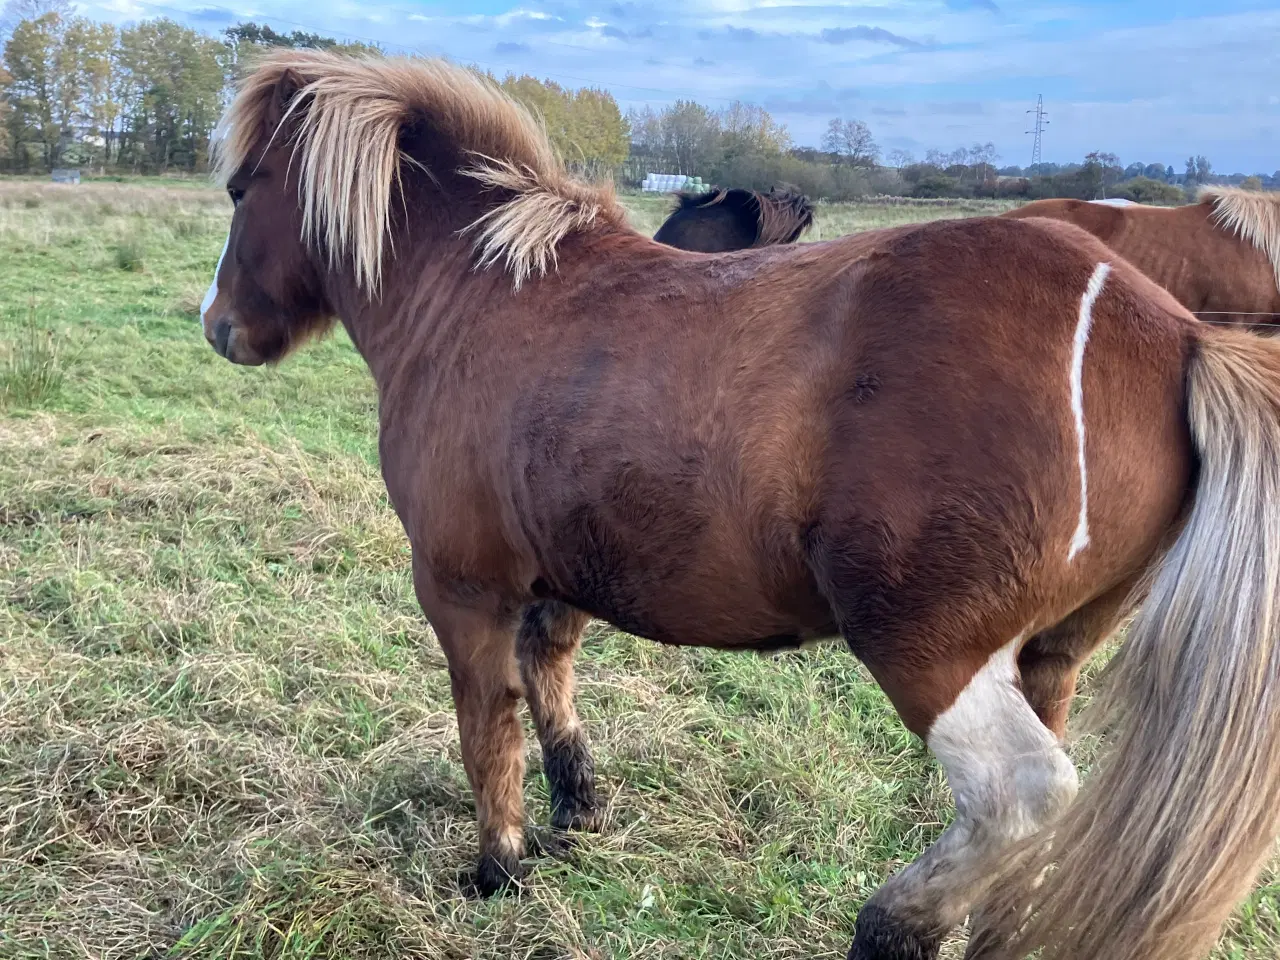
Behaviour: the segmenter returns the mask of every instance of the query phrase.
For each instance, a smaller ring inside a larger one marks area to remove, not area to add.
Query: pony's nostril
[[[220,356],[227,357],[232,337],[233,330],[232,325],[228,320],[220,320],[215,327],[213,344],[216,351]]]

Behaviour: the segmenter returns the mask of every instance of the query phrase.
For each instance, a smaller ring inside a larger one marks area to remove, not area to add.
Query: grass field
[[[0,182],[0,959],[22,958],[432,958],[843,958],[858,906],[881,881],[936,836],[949,816],[950,795],[937,768],[853,659],[835,646],[773,659],[661,648],[602,627],[593,629],[579,663],[581,713],[594,743],[609,831],[583,841],[567,860],[540,858],[521,895],[479,903],[459,892],[474,846],[473,808],[460,761],[444,661],[412,597],[404,537],[385,499],[375,463],[375,397],[363,366],[343,335],[312,346],[278,369],[238,369],[215,356],[200,336],[195,313],[222,243],[230,206],[220,193],[184,185],[86,184],[79,188]],[[1260,960],[1280,954],[1279,881],[1274,871],[1233,922],[1220,957]],[[817,237],[931,216],[975,214],[978,207],[821,206]],[[547,820],[547,794],[531,737],[526,791],[534,823]],[[655,229],[667,201],[629,197],[639,228]]]

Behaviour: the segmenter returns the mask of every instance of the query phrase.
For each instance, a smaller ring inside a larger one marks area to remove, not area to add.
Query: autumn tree
[[[1086,155],[1084,163],[1079,174],[1080,183],[1086,199],[1094,199],[1100,196],[1108,185],[1118,182],[1123,174],[1123,169],[1120,165],[1118,157],[1114,153],[1095,151]]]
[[[860,120],[833,118],[829,123],[822,140],[823,149],[839,158],[840,162],[857,167],[873,167],[879,158],[879,148],[866,124]]]
[[[118,60],[123,115],[119,159],[137,169],[150,169],[162,172],[174,166],[194,171],[206,161],[209,135],[222,109],[225,74],[230,54],[225,44],[167,19],[156,19],[127,28],[120,32]]]
[[[13,151],[12,128],[13,124],[12,119],[13,108],[6,96],[0,95],[0,162],[8,163],[12,161]],[[7,90],[11,78],[3,66],[0,66],[0,91]]]
[[[75,50],[74,67],[80,99],[80,116],[94,135],[101,138],[103,146],[101,161],[105,166],[113,161],[112,146],[121,110],[115,82],[118,32],[114,25],[107,23],[95,23],[80,19],[67,31],[66,42]]]
[[[74,6],[71,0],[7,0],[0,8],[0,46],[11,36],[13,31],[21,21],[37,19],[47,14],[54,13],[65,19],[71,17],[74,12]]]
[[[52,167],[57,161],[61,133],[60,100],[57,72],[62,26],[61,17],[56,13],[47,13],[36,18],[22,20],[14,26],[4,46],[4,66],[7,77],[4,94],[9,106],[10,138],[18,166],[25,166],[34,150],[43,166]]]
[[[629,128],[614,97],[606,91],[590,88],[571,90],[549,80],[543,80],[527,75],[508,74],[499,85],[507,94],[527,107],[542,122],[553,145],[565,162],[576,169],[593,174],[609,171],[628,157],[629,149]]]
[[[592,173],[610,170],[629,156],[629,128],[615,98],[608,92],[591,88],[583,88],[574,92],[570,106],[570,151],[564,158],[571,163],[580,162]]]
[[[793,142],[785,125],[780,124],[762,107],[735,101],[719,112],[721,149],[727,157],[737,155],[758,155],[779,154],[789,149]]]
[[[111,141],[119,111],[111,84],[114,66],[117,31],[112,24],[97,24],[85,18],[71,18],[65,22],[55,60],[59,108],[65,136],[70,140],[62,147],[66,158],[73,162],[109,162]]]
[[[677,100],[674,105],[663,111],[663,128],[664,150],[676,167],[674,172],[692,175],[717,160],[716,151],[718,147],[719,123],[713,112],[698,102],[687,100]]]
[[[564,88],[552,81],[544,81],[530,75],[520,75],[508,74],[501,83],[501,88],[511,97],[526,107],[543,125],[553,145],[562,152],[568,147],[571,135],[569,115],[571,101]]]
[[[1212,166],[1209,160],[1203,155],[1188,157],[1186,164],[1185,184],[1188,190],[1192,189],[1196,186],[1208,183],[1212,175]]]

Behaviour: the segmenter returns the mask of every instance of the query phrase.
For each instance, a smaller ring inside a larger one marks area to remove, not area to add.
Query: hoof
[[[561,805],[554,808],[551,820],[551,827],[557,831],[572,831],[588,833],[601,833],[604,826],[604,813],[594,802],[593,796],[591,806],[581,806],[571,809]]]
[[[542,828],[531,828],[528,838],[531,855],[542,857],[548,857],[560,860],[568,859],[578,847],[578,835],[556,828]]]
[[[475,893],[483,899],[518,888],[521,880],[527,875],[527,870],[517,857],[501,857],[491,853],[485,853],[480,858],[476,866],[473,885]]]
[[[849,960],[935,960],[940,951],[942,936],[913,925],[893,916],[882,907],[868,902],[859,913],[856,923],[854,940],[847,956]]]

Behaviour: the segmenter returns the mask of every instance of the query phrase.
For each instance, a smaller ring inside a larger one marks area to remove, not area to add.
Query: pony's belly
[[[638,589],[627,589],[621,581],[613,581],[612,590],[602,591],[597,580],[569,584],[549,591],[554,596],[628,633],[665,644],[770,652],[796,648],[835,636],[838,632],[831,609],[814,585],[803,578],[767,586],[745,579],[740,571],[727,571],[723,578],[712,572],[694,573],[675,582],[651,582],[639,570],[633,582]]]

